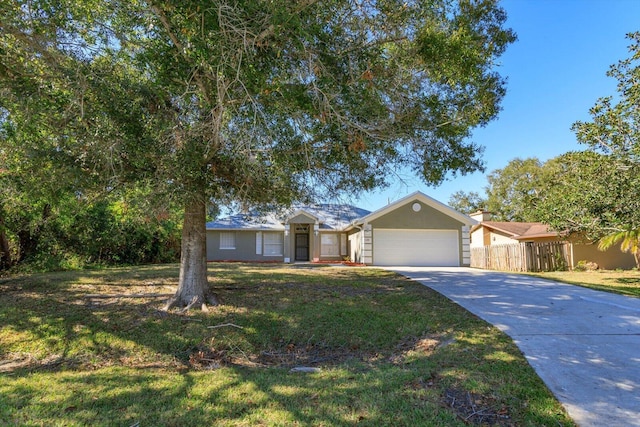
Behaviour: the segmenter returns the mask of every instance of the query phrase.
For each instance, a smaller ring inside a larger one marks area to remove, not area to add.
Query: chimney
[[[471,218],[479,222],[489,221],[492,217],[492,213],[488,211],[480,210],[478,210],[478,211],[469,215]]]

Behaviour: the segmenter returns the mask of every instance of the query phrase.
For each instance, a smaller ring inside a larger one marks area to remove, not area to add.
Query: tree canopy
[[[462,213],[469,214],[486,209],[486,200],[478,192],[472,191],[468,192],[462,191],[457,191],[450,196],[448,204],[451,207]]]
[[[498,219],[510,221],[540,221],[548,223],[556,230],[570,233],[590,241],[600,241],[603,249],[619,243],[622,249],[634,252],[640,268],[639,240],[640,230],[640,201],[638,197],[640,186],[640,32],[627,35],[631,41],[629,58],[612,65],[607,75],[618,80],[617,95],[600,98],[590,112],[593,120],[588,122],[578,121],[571,126],[579,142],[588,145],[588,149],[580,152],[569,152],[542,163],[536,158],[511,160],[505,168],[492,171],[488,176],[489,184],[486,189],[486,200],[471,193],[460,192],[455,194],[454,202],[463,202],[468,205],[467,198],[477,204],[485,204],[487,209],[497,214]]]
[[[640,183],[640,31],[627,35],[631,41],[629,58],[612,65],[607,75],[618,80],[617,95],[600,98],[590,110],[592,121],[588,122],[577,121],[572,128],[579,142],[588,145],[593,153],[569,154],[556,169],[568,179],[566,183],[557,182],[558,186],[545,202],[547,220],[557,228],[583,234],[593,239],[603,238],[605,248],[619,241],[623,248],[634,251],[640,268],[637,237],[640,229],[640,200],[638,196]]]
[[[544,169],[545,165],[538,159],[534,157],[525,159],[516,158],[512,160],[503,168],[491,171],[487,176],[487,185],[483,196],[476,192],[458,191],[452,195],[449,202],[451,206],[463,212],[469,213],[482,209],[491,212],[494,219],[498,221],[533,222],[538,221],[540,217],[537,210],[537,202],[546,185],[543,181]]]
[[[206,278],[204,225],[206,204],[286,205],[293,201],[339,193],[352,193],[385,185],[393,178],[395,169],[409,166],[429,184],[438,184],[449,175],[482,169],[481,148],[468,140],[471,130],[496,118],[506,82],[495,70],[496,60],[516,37],[511,30],[503,28],[506,16],[495,0],[411,2],[393,0],[155,1],[113,1],[11,0],[0,5],[0,98],[3,121],[16,132],[3,139],[3,152],[29,154],[34,164],[46,158],[65,170],[79,187],[90,186],[110,189],[134,184],[152,187],[155,200],[175,200],[184,206],[181,277],[175,303],[202,305],[206,296]]]
[[[540,179],[542,167],[542,162],[536,158],[523,159],[517,158],[510,161],[504,168],[493,171],[487,175],[488,185],[486,189],[487,195],[486,208],[494,214],[496,220],[505,221],[528,222],[534,222],[538,220],[535,208],[535,200],[539,197],[541,188]]]

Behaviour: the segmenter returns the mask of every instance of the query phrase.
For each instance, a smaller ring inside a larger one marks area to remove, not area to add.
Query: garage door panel
[[[374,265],[423,266],[459,266],[459,238],[457,230],[410,230],[388,229],[375,229],[373,235],[373,257]]]

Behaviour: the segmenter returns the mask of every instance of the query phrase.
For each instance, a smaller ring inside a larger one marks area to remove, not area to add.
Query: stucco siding
[[[286,221],[290,224],[298,223],[303,224],[312,224],[316,221],[314,219],[304,214],[299,214],[294,217],[290,218]]]
[[[375,228],[414,229],[443,229],[460,230],[461,226],[466,225],[461,222],[417,200],[415,200],[399,207],[384,215],[371,221],[371,225]],[[414,203],[420,204],[420,209],[417,213],[413,208]]]
[[[487,245],[492,245],[511,244],[518,243],[518,241],[504,234],[495,231],[491,231],[488,233],[489,239],[489,243],[488,241]]]
[[[261,254],[257,254],[256,239],[257,231],[229,231],[207,230],[207,261],[233,261],[282,262],[284,259],[284,254],[277,256],[267,256],[263,255],[264,251],[260,249]],[[220,239],[221,233],[234,233],[235,237],[235,249],[220,249]],[[270,231],[262,232],[264,241],[264,233],[273,233]]]
[[[485,246],[483,237],[484,235],[484,227],[480,227],[475,230],[471,233],[470,243],[470,247],[472,247],[472,248]]]
[[[406,230],[443,230],[456,231],[458,252],[458,265],[469,265],[468,254],[468,235],[465,234],[465,241],[463,241],[461,231],[465,224],[450,216],[416,199],[405,204],[371,221],[370,224],[373,230],[387,229]],[[376,243],[374,238],[373,245],[373,249],[375,253]]]
[[[632,254],[620,251],[619,247],[613,247],[605,251],[599,251],[596,244],[586,244],[574,243],[572,248],[573,254],[573,263],[574,267],[581,261],[595,262],[601,269],[630,269],[636,267],[635,259]]]

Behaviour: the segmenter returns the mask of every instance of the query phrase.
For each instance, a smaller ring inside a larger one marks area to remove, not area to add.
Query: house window
[[[236,237],[235,232],[221,232],[220,235],[220,249],[229,250],[237,249],[236,248]]]
[[[282,233],[263,233],[263,243],[264,247],[263,254],[265,256],[283,256],[283,241],[284,241]]]
[[[340,256],[340,243],[338,234],[321,234],[321,256]]]

